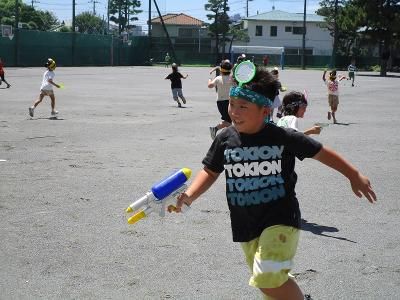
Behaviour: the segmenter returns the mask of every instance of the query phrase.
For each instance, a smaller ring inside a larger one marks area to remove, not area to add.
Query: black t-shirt
[[[178,88],[182,88],[182,85],[181,78],[183,78],[183,75],[179,72],[174,72],[170,74],[165,78],[171,80],[171,89]]]
[[[227,200],[230,212],[233,238],[233,242],[247,242],[259,236],[265,228],[275,225],[286,225],[300,228],[300,213],[298,201],[295,192],[295,185],[297,181],[297,176],[294,170],[296,157],[301,160],[308,157],[312,157],[318,153],[322,147],[320,143],[301,133],[291,129],[278,127],[269,123],[258,133],[250,135],[240,133],[232,126],[225,129],[217,136],[203,161],[204,165],[212,171],[219,173],[225,170]]]

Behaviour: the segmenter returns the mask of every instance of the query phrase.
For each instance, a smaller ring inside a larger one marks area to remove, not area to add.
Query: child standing
[[[355,72],[357,68],[356,68],[355,64],[355,60],[354,57],[351,61],[351,63],[348,67],[348,79],[351,80],[352,80],[352,87],[354,87],[355,76]]]
[[[284,96],[282,103],[282,109],[284,116],[280,118],[277,124],[280,127],[291,128],[298,131],[298,118],[303,118],[307,108],[308,103],[306,98],[304,94],[296,91],[292,91]],[[322,127],[316,125],[302,132],[306,135],[315,134],[320,134]]]
[[[171,62],[171,58],[168,52],[167,52],[165,56],[165,66],[166,68],[169,67],[169,66]]]
[[[182,85],[181,78],[185,79],[188,77],[188,73],[185,77],[179,72],[178,71],[178,67],[176,63],[172,63],[172,73],[171,73],[164,79],[169,80],[171,80],[171,86],[173,98],[178,104],[178,107],[182,107],[181,103],[180,103],[179,99],[180,97],[182,101],[185,105],[186,104],[186,100],[182,92]]]
[[[11,88],[9,87],[11,86],[5,79],[4,64],[1,57],[0,58],[0,84],[1,86],[3,80],[7,85],[7,88]]]
[[[326,85],[328,89],[328,102],[331,111],[328,111],[327,117],[329,121],[330,120],[333,119],[333,123],[337,123],[336,114],[338,108],[339,100],[339,81],[340,81],[346,78],[347,77],[341,77],[338,82],[337,77],[336,70],[332,70],[329,74],[329,77],[327,81],[326,78],[326,73],[327,71],[325,70],[322,78]]]
[[[231,125],[231,120],[228,113],[229,97],[229,92],[232,85],[230,74],[232,67],[232,65],[229,60],[225,60],[221,63],[220,70],[221,74],[213,79],[210,78],[208,81],[208,88],[212,88],[216,87],[217,93],[217,104],[218,110],[221,115],[221,122],[215,126],[209,128],[211,137],[213,139],[215,139],[217,132],[221,129],[227,127]]]
[[[36,107],[40,104],[45,96],[49,96],[51,100],[51,117],[57,117],[55,116],[59,113],[55,109],[55,96],[53,90],[53,86],[60,88],[60,85],[56,84],[53,80],[55,76],[55,75],[54,71],[56,67],[56,63],[53,59],[49,58],[46,63],[45,66],[47,69],[43,75],[42,84],[40,90],[39,99],[34,102],[33,106],[29,107],[29,114],[32,118],[34,115],[34,111]]]
[[[275,126],[270,123],[265,123],[265,119],[270,113],[273,99],[277,90],[276,83],[270,73],[263,68],[258,68],[253,78],[248,82],[232,87],[230,91],[229,112],[233,125],[227,128],[216,137],[202,162],[204,166],[187,190],[178,197],[176,212],[180,212],[183,204],[189,205],[211,187],[221,173],[225,171],[226,183],[226,195],[229,208],[234,242],[240,242],[252,274],[249,284],[259,289],[268,299],[303,300],[304,296],[296,282],[288,274],[293,265],[293,260],[297,247],[301,216],[295,190],[297,178],[295,171],[295,159],[313,158],[338,171],[350,180],[352,190],[359,198],[363,195],[372,203],[376,201],[376,197],[367,178],[341,156],[323,145],[302,133]]]

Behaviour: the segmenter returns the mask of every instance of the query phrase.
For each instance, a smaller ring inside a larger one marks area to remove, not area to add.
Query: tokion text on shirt
[[[225,158],[227,163],[245,161],[267,160],[270,159],[277,159],[282,157],[282,153],[284,149],[284,146],[262,146],[260,147],[238,147],[231,149],[226,149],[224,152]]]
[[[281,161],[284,146],[262,146],[260,147],[249,147],[226,149],[224,153],[226,162],[224,166],[227,174],[227,198],[231,205],[236,206],[244,206],[257,205],[280,199],[285,196],[284,180],[281,175],[282,170]]]

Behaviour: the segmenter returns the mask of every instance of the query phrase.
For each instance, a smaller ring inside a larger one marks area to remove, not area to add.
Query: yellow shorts
[[[248,242],[241,243],[241,245],[245,254],[247,263],[252,271],[252,275],[249,282],[249,285],[257,288],[275,288],[279,287],[287,281],[289,276],[288,274],[293,265],[293,261],[297,248],[300,230],[290,226],[280,225],[276,225],[271,227],[266,228],[258,238]]]

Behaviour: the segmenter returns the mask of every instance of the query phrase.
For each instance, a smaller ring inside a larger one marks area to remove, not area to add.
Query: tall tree
[[[58,20],[52,12],[46,11],[37,10],[31,6],[24,3],[20,0],[18,0],[19,12],[19,22],[26,23],[30,24],[30,28],[39,30],[43,31],[50,30],[54,26],[59,24]],[[3,24],[14,25],[15,5],[16,0],[0,0],[0,22]]]
[[[333,39],[333,44],[331,66],[335,68],[335,58],[338,53],[339,37],[340,28],[339,17],[341,13],[343,7],[347,1],[345,0],[323,0],[319,3],[321,8],[317,10],[317,14],[325,17],[326,24],[325,25],[330,32]]]
[[[205,6],[205,10],[211,12],[207,16],[208,20],[213,20],[209,27],[209,30],[215,39],[216,47],[216,62],[219,63],[220,59],[219,44],[220,40],[219,35],[222,35],[223,39],[223,45],[225,48],[225,37],[230,29],[229,24],[230,24],[230,20],[227,14],[229,10],[229,6],[227,4],[227,0],[208,0],[208,2]],[[224,48],[223,53],[226,52]]]
[[[391,44],[399,44],[400,30],[400,1],[394,0],[371,0],[367,1],[363,0],[351,0],[352,4],[360,8],[363,13],[358,20],[358,26],[365,28],[365,33],[368,34],[371,39],[379,44],[379,53],[381,60],[381,64],[380,76],[386,76],[387,68],[387,62],[391,54]]]
[[[135,16],[143,11],[138,9],[141,5],[141,1],[137,0],[110,0],[109,8],[109,12],[111,16],[110,20],[118,25],[118,29],[119,35],[123,31],[136,26],[130,23],[130,21],[136,21],[139,19]]]
[[[78,31],[82,33],[97,34],[103,33],[106,25],[105,21],[103,20],[99,17],[95,15],[94,15],[90,12],[84,12],[78,15],[77,15],[75,20],[75,24],[78,28]]]

